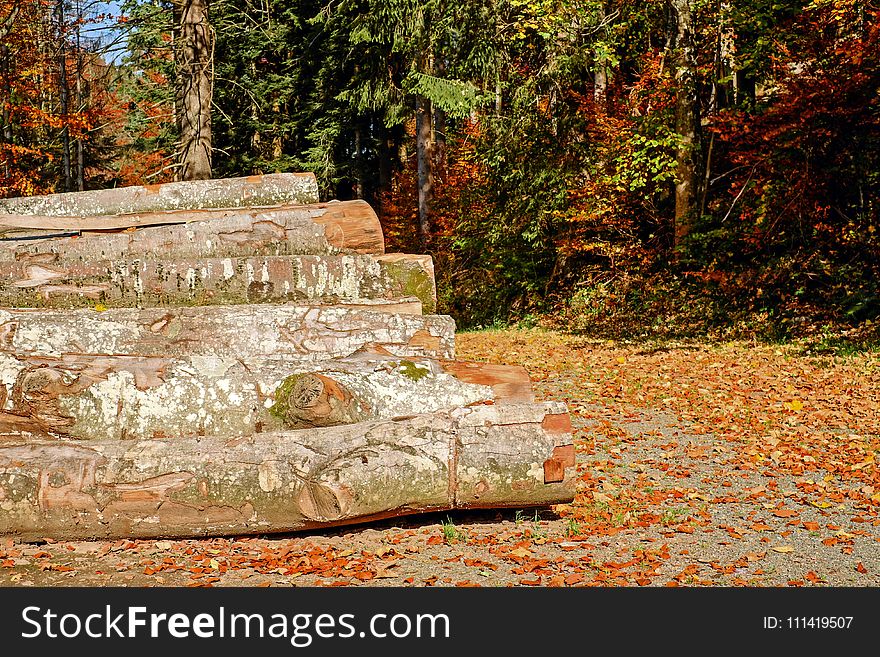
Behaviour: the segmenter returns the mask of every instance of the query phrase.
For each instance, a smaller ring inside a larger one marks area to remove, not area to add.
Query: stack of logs
[[[570,419],[563,403],[535,403],[529,376],[523,368],[455,361],[453,319],[434,314],[436,302],[432,262],[428,256],[385,253],[382,230],[374,211],[363,201],[318,203],[316,180],[310,173],[248,177],[0,200],[0,533],[27,540],[127,537],[175,537],[273,533],[358,522],[418,512],[467,508],[542,506],[572,500],[575,474]]]

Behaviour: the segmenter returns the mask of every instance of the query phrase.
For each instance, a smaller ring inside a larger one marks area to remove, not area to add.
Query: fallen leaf
[[[581,573],[573,573],[566,576],[564,581],[566,585],[571,586],[580,582],[584,580],[585,576]]]

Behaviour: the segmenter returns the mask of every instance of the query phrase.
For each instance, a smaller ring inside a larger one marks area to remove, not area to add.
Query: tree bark
[[[306,255],[185,259],[181,260],[153,258],[68,262],[55,262],[52,256],[38,255],[28,260],[0,263],[0,306],[27,308],[66,308],[89,307],[99,303],[113,307],[144,307],[188,305],[220,305],[249,303],[308,302],[334,303],[378,299],[387,300],[418,297],[426,313],[433,313],[436,306],[434,275],[430,256],[394,254],[383,256],[351,255]]]
[[[284,173],[258,176],[200,181],[179,182],[39,196],[0,199],[0,213],[71,217],[87,217],[144,212],[158,212],[175,210],[269,206],[283,204],[310,204],[319,202],[317,180],[313,173]]]
[[[276,206],[256,209],[186,210],[83,218],[79,217],[51,217],[31,215],[0,215],[0,233],[10,237],[28,237],[0,242],[0,260],[25,260],[37,254],[56,254],[56,261],[75,261],[145,256],[178,257],[211,257],[261,255],[332,254],[341,251],[368,254],[384,254],[384,240],[381,225],[375,212],[365,202],[349,201],[307,205]]]
[[[448,316],[405,314],[401,305],[373,302],[365,306],[325,305],[257,305],[190,307],[162,309],[112,309],[102,312],[86,309],[69,311],[0,309],[0,352],[52,355],[67,353],[121,355],[176,358],[190,356],[207,356],[221,358],[241,358],[283,356],[287,362],[308,365],[328,360],[349,357],[366,350],[401,358],[428,358],[451,359],[454,353],[454,321]],[[487,364],[472,370],[465,363],[445,367],[464,381],[485,384],[490,379],[478,380],[473,376],[493,374],[494,370]],[[530,386],[528,376],[519,374],[512,383]],[[510,368],[502,368],[496,377],[505,375]],[[532,399],[516,396],[521,402]],[[462,367],[469,370],[460,372],[455,367]],[[418,303],[410,311],[419,311]],[[513,389],[505,395],[514,397]]]
[[[83,16],[82,5],[77,1],[76,39],[75,43],[76,53],[76,86],[77,112],[81,113],[85,111],[84,68],[84,61],[81,34],[83,22]],[[79,192],[85,189],[85,164],[84,141],[81,134],[76,140],[76,166],[75,170],[76,188]]]
[[[595,61],[594,84],[594,101],[596,105],[604,110],[607,108],[608,67],[605,61],[599,61],[597,57]],[[604,4],[600,3],[597,7],[597,17],[602,25],[606,18],[606,12]]]
[[[82,443],[39,441],[0,444],[0,533],[23,540],[187,537],[274,533],[342,525],[423,512],[465,508],[526,507],[570,502],[574,496],[576,473],[568,416],[563,404],[547,403],[514,406],[458,408],[409,418],[319,429],[266,433],[240,439],[167,437],[144,441],[93,441]]]
[[[420,358],[405,359],[368,354],[321,362],[300,362],[282,355],[246,358],[187,355],[179,358],[66,353],[54,356],[8,352],[0,352],[0,439],[29,436],[97,440],[147,439],[168,436],[245,436],[273,430],[308,428],[399,417],[503,399],[504,386],[496,390],[491,384],[497,380],[503,386],[516,372],[500,377],[491,369],[481,383],[470,383],[445,370],[444,362]]]
[[[175,54],[177,73],[177,112],[180,148],[178,179],[182,181],[211,179],[212,138],[211,129],[211,109],[213,86],[213,56],[214,34],[208,20],[208,0],[177,0],[174,5],[177,16],[178,34],[175,43]]]
[[[433,197],[433,116],[432,103],[424,98],[418,98],[417,103],[416,117],[417,129],[417,153],[419,233],[422,246],[426,247],[430,241],[432,233],[431,204]]]
[[[701,126],[696,84],[696,68],[693,19],[689,0],[671,0],[676,20],[676,32],[673,49],[673,62],[677,86],[675,109],[675,128],[681,139],[677,154],[675,200],[674,248],[678,249],[689,234],[697,214],[700,196],[699,189],[701,178]]]
[[[58,44],[59,88],[62,128],[61,132],[62,148],[62,159],[63,191],[68,192],[72,190],[71,146],[69,127],[69,85],[67,77],[67,70],[66,59],[67,55],[65,27],[64,0],[56,0],[55,12],[58,34]]]

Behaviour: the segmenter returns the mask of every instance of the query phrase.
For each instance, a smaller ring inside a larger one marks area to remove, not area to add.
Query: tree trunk
[[[2,138],[4,143],[11,144],[13,140],[10,109],[13,103],[11,81],[11,53],[5,38],[11,31],[20,8],[14,4],[9,14],[0,25],[0,63],[2,63],[3,95],[2,110],[0,110],[0,120],[2,120]],[[3,177],[10,178],[9,160],[5,159]]]
[[[259,434],[240,439],[171,437],[142,441],[91,441],[84,443],[41,441],[0,445],[0,532],[24,540],[66,540],[123,537],[148,538],[277,533],[355,523],[422,512],[463,508],[526,507],[571,502],[577,477],[569,421],[563,404],[547,403],[515,406],[458,408],[414,417],[329,428]]]
[[[116,215],[88,218],[34,216],[30,215],[0,215],[0,235],[28,238],[0,243],[0,260],[26,260],[37,254],[54,254],[52,261],[71,261],[114,259],[139,256],[184,257],[213,257],[259,255],[332,254],[339,250],[370,254],[384,254],[383,234],[377,215],[368,204],[359,201],[335,202],[320,204],[283,206],[255,209],[183,210],[120,216]],[[135,226],[140,230],[127,231]]]
[[[362,130],[360,125],[356,125],[354,129],[354,172],[355,182],[354,197],[359,200],[365,199],[365,171],[363,154],[362,135]]]
[[[596,58],[595,62],[594,83],[594,100],[596,105],[604,110],[607,104],[608,67],[605,61]],[[604,4],[598,4],[597,9],[599,23],[603,24],[606,18],[606,13]]]
[[[400,358],[421,358],[452,359],[454,351],[454,321],[448,316],[421,316],[418,302],[407,306],[393,303],[372,302],[360,306],[332,305],[254,305],[135,309],[112,309],[100,312],[88,309],[72,310],[0,310],[0,352],[53,355],[69,353],[179,358],[189,356],[240,358],[283,356],[286,362],[304,366],[370,351]],[[467,382],[492,385],[489,381],[512,375],[505,397],[528,402],[531,386],[528,377],[505,366],[497,372],[486,363],[476,368],[452,362],[443,367]],[[526,385],[519,392],[516,385]]]
[[[701,132],[699,106],[696,84],[696,69],[693,19],[689,0],[671,0],[676,18],[676,32],[673,50],[673,61],[677,86],[675,110],[675,128],[681,139],[677,154],[675,204],[674,248],[678,248],[689,234],[696,216],[700,197],[699,190],[701,179]]]
[[[0,199],[0,213],[76,217],[87,217],[145,212],[158,212],[175,210],[269,206],[283,204],[309,204],[319,202],[317,180],[313,173],[284,173],[258,176],[201,181],[179,182],[49,195]]]
[[[431,204],[433,196],[433,116],[432,103],[424,98],[418,98],[417,103],[416,120],[417,126],[418,208],[420,240],[424,248],[428,245],[432,236]]]
[[[11,121],[10,108],[12,104],[10,53],[9,46],[1,41],[9,29],[11,29],[11,20],[8,28],[0,24],[0,62],[2,62],[3,94],[3,98],[2,109],[0,109],[0,121],[2,121],[2,138],[4,143],[11,144],[13,140],[13,135]],[[8,179],[10,175],[9,162],[7,158],[4,165],[3,176]],[[13,12],[13,18],[18,9],[14,7]]]
[[[481,383],[470,383],[447,371],[443,361],[364,354],[330,361],[302,362],[282,354],[249,358],[188,355],[180,358],[66,353],[54,356],[0,352],[0,376],[0,439],[28,436],[98,440],[145,439],[168,436],[245,436],[265,431],[307,428],[394,418],[490,401],[500,403],[511,379],[521,375],[518,369],[498,375],[498,365],[488,369]],[[501,385],[496,393],[493,381]]]
[[[68,192],[72,190],[73,184],[71,161],[71,144],[69,128],[69,86],[67,76],[66,56],[67,56],[64,9],[64,0],[56,0],[55,11],[58,33],[58,43],[59,87],[62,128],[61,134],[62,144],[62,171],[64,180],[63,191]]]
[[[378,119],[377,124],[377,128],[379,136],[378,143],[378,188],[376,197],[379,201],[379,212],[383,210],[381,203],[384,199],[385,195],[390,189],[392,178],[392,159],[394,151],[392,138],[390,133],[382,121]]]
[[[76,29],[76,86],[77,112],[81,113],[85,111],[85,104],[83,60],[83,55],[81,39],[81,29],[83,17],[82,12],[82,8],[78,4],[78,11]],[[81,135],[76,138],[76,190],[83,191],[85,186],[84,179],[85,158],[83,137]]]
[[[607,67],[603,64],[598,64],[594,76],[594,100],[597,106],[605,110],[607,102]]]
[[[734,92],[736,103],[750,107],[754,107],[756,99],[756,80],[745,71],[740,68],[734,72],[733,78]]]
[[[180,148],[178,179],[182,181],[211,179],[212,136],[211,131],[211,109],[213,86],[213,51],[214,39],[213,30],[208,21],[207,0],[179,0],[174,4],[179,32],[175,42],[175,55],[178,78],[177,85],[177,112]]]

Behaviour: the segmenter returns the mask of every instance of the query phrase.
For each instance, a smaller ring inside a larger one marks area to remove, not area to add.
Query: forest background
[[[440,311],[455,316],[460,328],[539,324],[600,337],[749,339],[769,342],[803,341],[816,351],[873,347],[878,341],[880,182],[880,7],[864,0],[580,0],[323,0],[126,0],[119,5],[82,0],[0,0],[0,196],[16,196],[188,179],[313,170],[327,199],[365,198],[378,210],[390,251],[430,252],[437,270]]]

